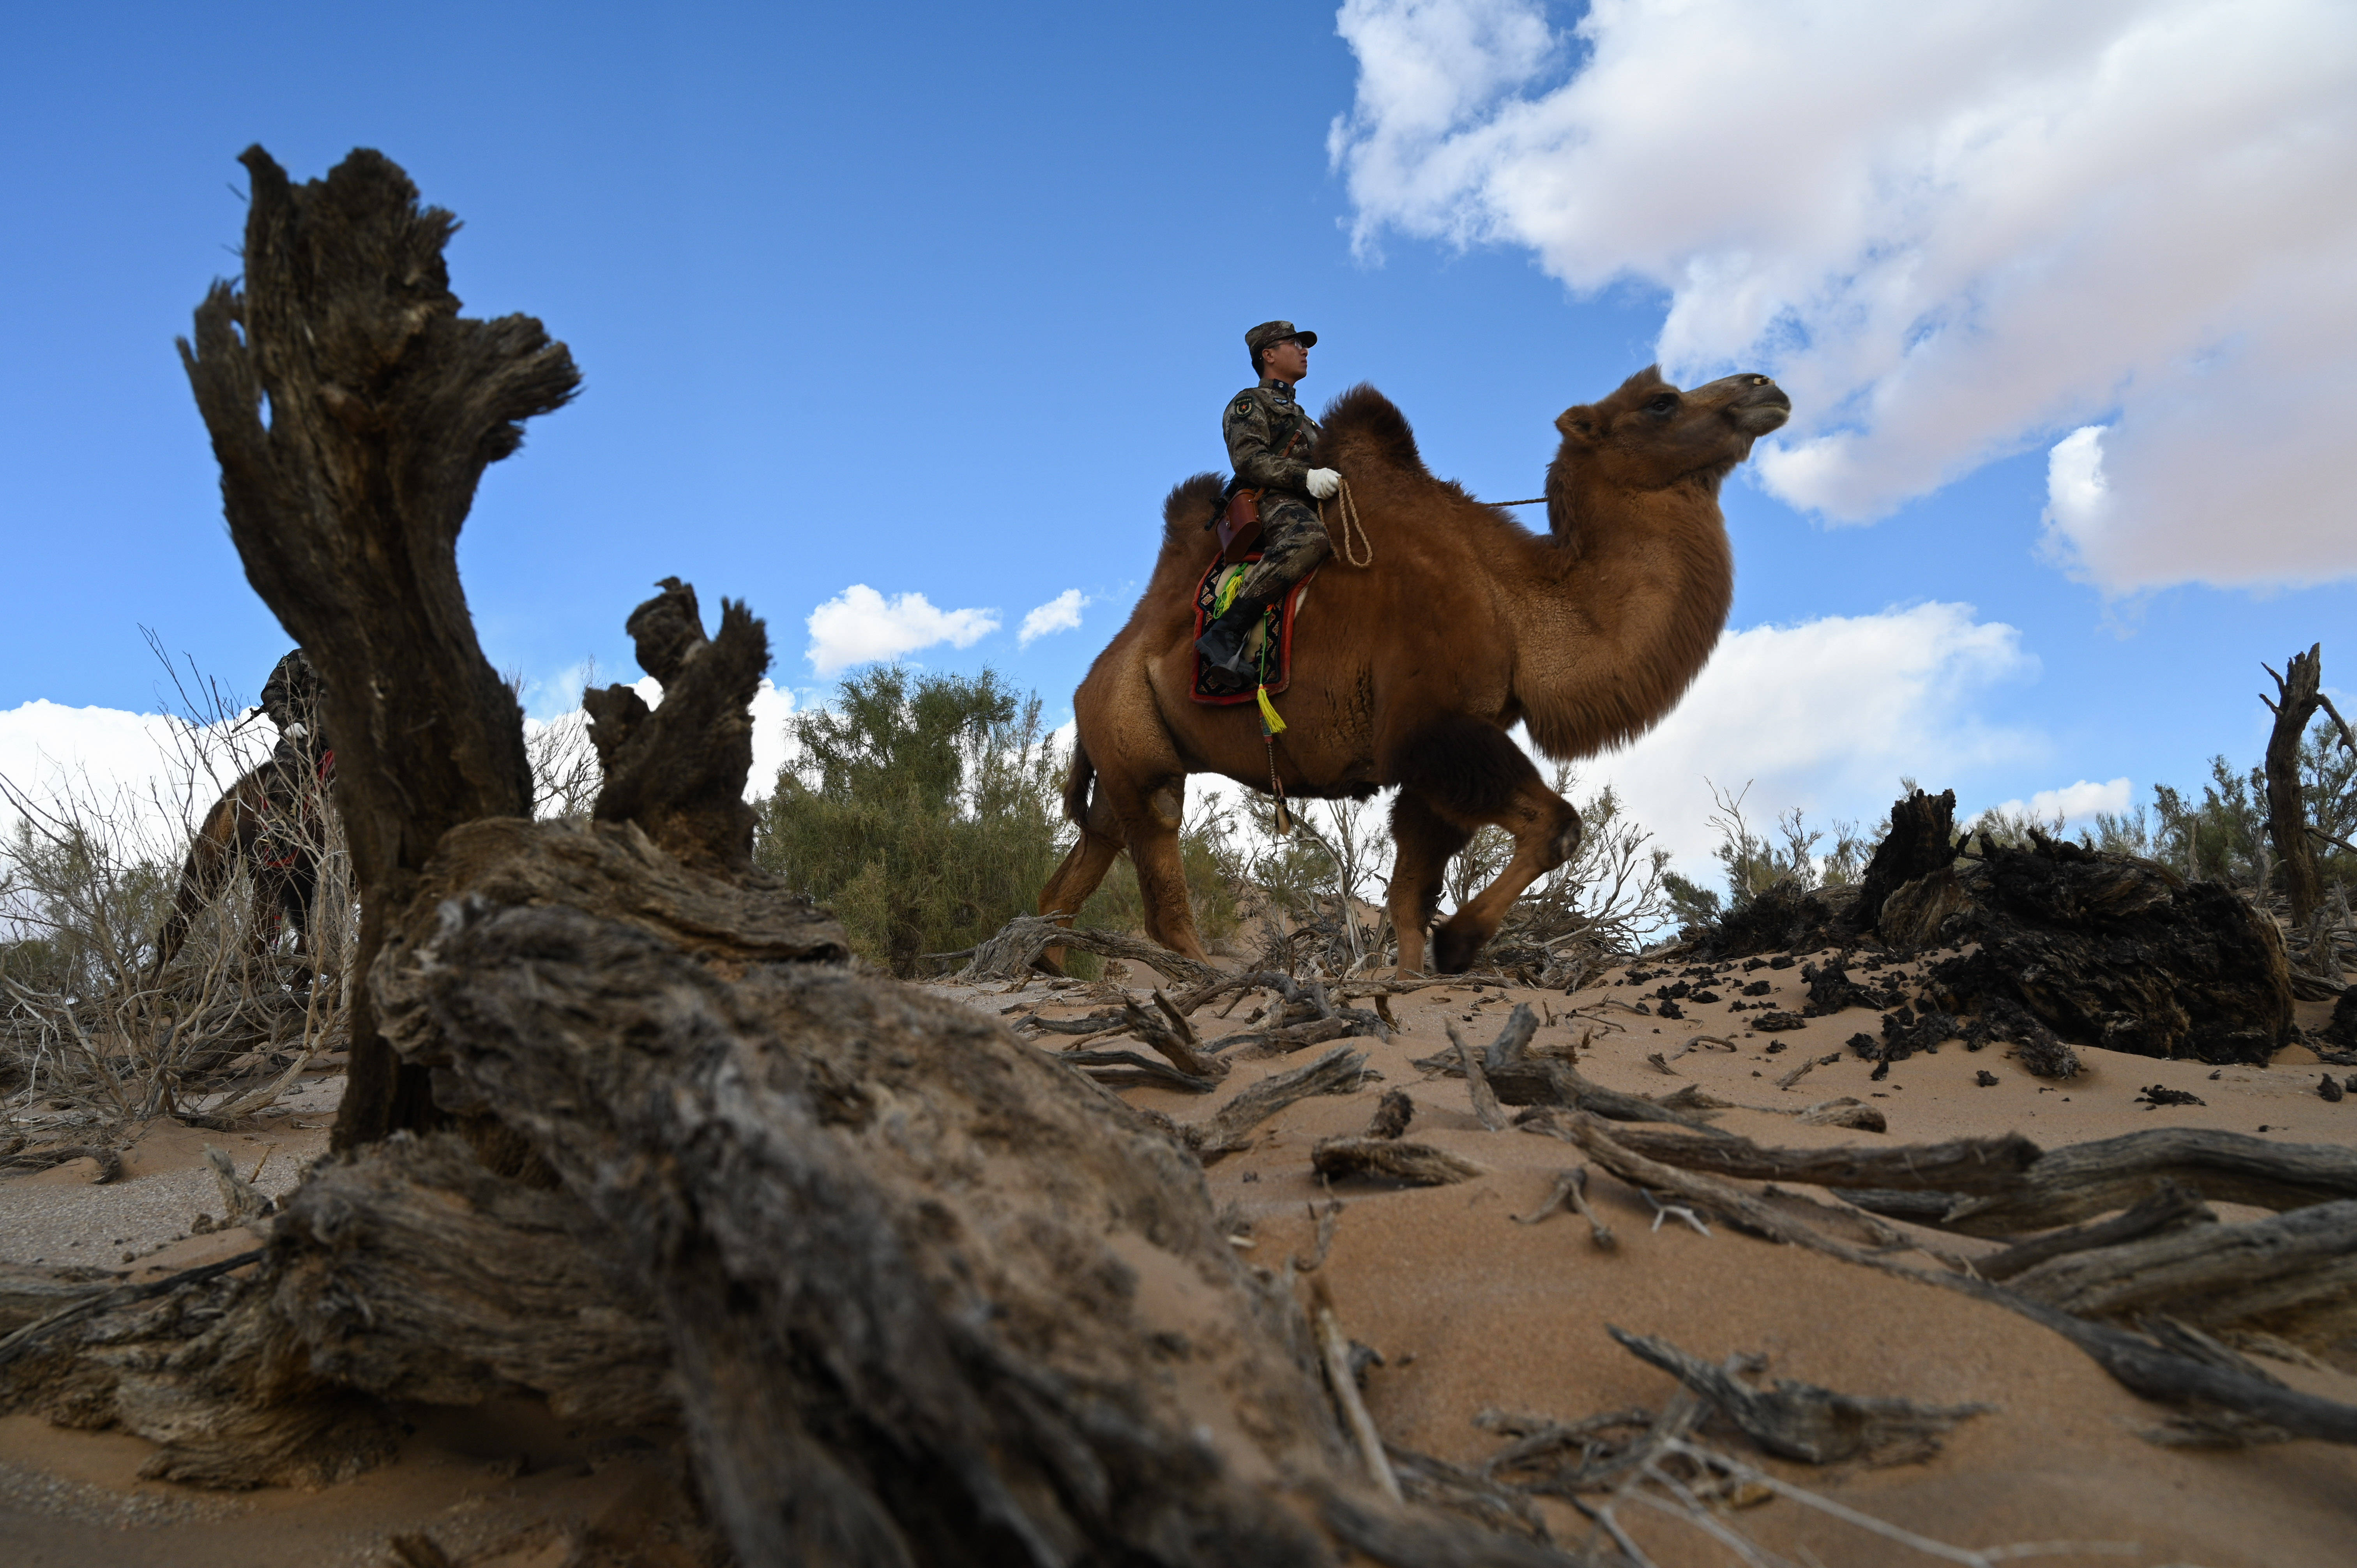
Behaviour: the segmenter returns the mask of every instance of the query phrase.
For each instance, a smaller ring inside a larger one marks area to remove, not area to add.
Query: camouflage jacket
[[[1297,403],[1290,383],[1265,377],[1254,387],[1245,389],[1231,400],[1223,417],[1223,434],[1237,485],[1307,497],[1306,476],[1310,466],[1307,459],[1323,432]]]

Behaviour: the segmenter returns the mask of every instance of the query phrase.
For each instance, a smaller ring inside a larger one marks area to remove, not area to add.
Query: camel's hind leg
[[[1058,924],[1070,929],[1076,915],[1103,881],[1124,845],[1110,832],[1101,831],[1093,821],[1082,828],[1080,836],[1042,888],[1039,900],[1039,914],[1057,916]],[[1060,945],[1045,950],[1042,961],[1057,972],[1062,972],[1063,948]]]
[[[1583,830],[1576,810],[1545,785],[1526,756],[1500,730],[1468,718],[1450,714],[1432,721],[1392,751],[1386,773],[1433,816],[1467,832],[1488,823],[1502,827],[1515,838],[1515,854],[1497,878],[1437,929],[1434,943],[1435,968],[1445,972],[1462,972],[1497,929],[1514,902],[1532,883],[1569,858],[1578,848]],[[1407,952],[1403,927],[1403,968]]]
[[[1199,961],[1209,962],[1192,917],[1179,846],[1179,830],[1183,822],[1184,776],[1168,779],[1139,795],[1125,799],[1116,794],[1110,803],[1119,815],[1139,885],[1146,935],[1160,945]],[[1107,793],[1100,779],[1101,799]]]
[[[171,907],[160,927],[148,971],[149,977],[160,976],[182,947],[194,917],[221,893],[233,865],[238,807],[234,791],[223,795],[208,812],[191,843],[179,875]]]
[[[1426,934],[1437,912],[1447,863],[1471,839],[1471,831],[1441,818],[1417,796],[1404,790],[1394,800],[1391,816],[1396,851],[1387,901],[1388,911],[1399,943],[1398,966],[1402,976],[1423,971],[1426,958]]]

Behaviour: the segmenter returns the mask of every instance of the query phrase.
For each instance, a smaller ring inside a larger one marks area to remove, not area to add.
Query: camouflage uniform
[[[1264,611],[1333,552],[1308,490],[1309,456],[1322,432],[1295,400],[1292,384],[1266,374],[1231,400],[1223,419],[1223,433],[1238,488],[1259,489],[1260,561],[1243,574],[1229,609],[1196,642],[1208,668],[1232,681],[1251,679],[1242,647]],[[1244,335],[1255,368],[1264,349],[1296,338],[1306,347],[1315,344],[1316,335],[1281,320],[1260,323]]]
[[[299,648],[282,658],[266,681],[261,693],[261,707],[279,731],[272,757],[275,773],[273,793],[295,799],[308,786],[328,747],[320,714],[324,683]]]
[[[1266,377],[1232,400],[1224,415],[1223,434],[1239,488],[1260,488],[1261,532],[1258,545],[1263,556],[1238,585],[1237,600],[1273,601],[1332,553],[1330,541],[1306,489],[1307,456],[1323,432],[1297,402],[1290,383]]]

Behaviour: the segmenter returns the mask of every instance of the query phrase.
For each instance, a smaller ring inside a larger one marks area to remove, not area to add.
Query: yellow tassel
[[[1257,703],[1267,733],[1274,735],[1284,733],[1287,727],[1271,702],[1265,683],[1256,690]]]

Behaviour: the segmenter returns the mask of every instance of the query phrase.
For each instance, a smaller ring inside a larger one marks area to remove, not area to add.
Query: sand
[[[1620,1242],[1603,1253],[1572,1214],[1521,1225],[1579,1152],[1554,1138],[1480,1127],[1462,1079],[1423,1077],[1409,1061],[1445,1047],[1444,1020],[1486,1043],[1519,1000],[1553,1012],[1542,1047],[1595,1031],[1579,1066],[1606,1087],[1654,1095],[1689,1082],[1745,1106],[1791,1109],[1850,1095],[1885,1112],[1887,1135],[1806,1126],[1768,1109],[1736,1109],[1717,1124],[1768,1144],[1909,1143],[2018,1130],[2048,1147],[2169,1123],[2223,1128],[2295,1142],[2357,1141],[2357,1100],[2321,1101],[2312,1053],[2295,1047],[2266,1069],[2171,1063],[2080,1047],[2087,1071],[2065,1086],[2033,1079],[1998,1048],[1971,1054],[1955,1043],[1896,1065],[1881,1082],[1843,1043],[1879,1020],[1861,1008],[1780,1035],[1748,1034],[1722,1003],[1677,1022],[1627,1012],[1642,989],[1606,983],[1575,994],[1446,985],[1393,1001],[1405,1031],[1390,1041],[1352,1040],[1382,1079],[1351,1095],[1304,1101],[1260,1126],[1252,1147],[1211,1166],[1209,1183],[1264,1265],[1313,1251],[1312,1204],[1341,1200],[1330,1253],[1318,1272],[1348,1333],[1384,1358],[1368,1375],[1367,1402],[1387,1441],[1460,1463],[1479,1463],[1501,1444],[1473,1419],[1487,1407],[1571,1418],[1666,1400],[1675,1384],[1613,1343],[1604,1326],[1663,1337],[1698,1356],[1764,1353],[1774,1374],[1853,1393],[1998,1407],[1958,1428],[1929,1460],[1878,1468],[1767,1462],[1736,1438],[1724,1445],[1797,1485],[1940,1541],[1978,1549],[2029,1542],[2111,1543],[2039,1560],[2222,1568],[2343,1568],[2357,1561],[2357,1452],[2308,1441],[2229,1451],[2159,1447],[2142,1438],[2167,1412],[2132,1397],[2059,1337],[2000,1309],[1719,1228],[1699,1235],[1600,1171],[1589,1190]],[[135,1478],[149,1445],[127,1435],[60,1431],[26,1418],[0,1419],[0,1523],[11,1563],[270,1565],[382,1562],[390,1533],[422,1529],[454,1548],[533,1530],[500,1564],[549,1558],[546,1533],[562,1523],[624,1520],[668,1484],[662,1468],[613,1434],[571,1434],[522,1405],[499,1413],[414,1412],[418,1430],[398,1462],[343,1487],[225,1497]],[[0,1183],[0,1263],[91,1262],[144,1277],[250,1247],[245,1232],[187,1236],[189,1219],[221,1207],[200,1161],[207,1142],[231,1149],[245,1170],[271,1148],[261,1186],[281,1191],[322,1148],[335,1078],[307,1084],[302,1110],[228,1135],[153,1127],[132,1151],[124,1182],[92,1187],[87,1166]],[[1319,1137],[1361,1130],[1382,1089],[1403,1088],[1416,1104],[1410,1134],[1482,1165],[1478,1180],[1426,1190],[1315,1179],[1308,1151]],[[1832,1568],[1937,1561],[1780,1498],[1729,1517],[1762,1546]],[[1214,1095],[1130,1090],[1131,1101],[1196,1121],[1252,1081],[1305,1062],[1315,1052],[1241,1063]],[[1017,1001],[1067,1017],[1103,1004],[1103,992],[1035,984],[950,989],[993,1015]],[[1639,1534],[1663,1567],[1735,1561],[1690,1530],[1663,1520]],[[2357,1403],[2357,1375],[2269,1362],[2291,1385]],[[2201,1094],[2206,1105],[2149,1109],[2136,1097],[2151,1083]],[[1798,1008],[1798,968],[1739,976],[1773,982],[1777,1004]],[[1545,1505],[1560,1538],[1577,1541],[1585,1526],[1567,1507]],[[1786,1091],[1775,1080],[1801,1060],[1839,1053]],[[1207,1038],[1241,1026],[1253,1001],[1224,1023],[1199,1015]],[[1737,1049],[1685,1048],[1701,1034],[1724,1035]],[[1938,1244],[1967,1254],[1992,1245],[1942,1236]]]

